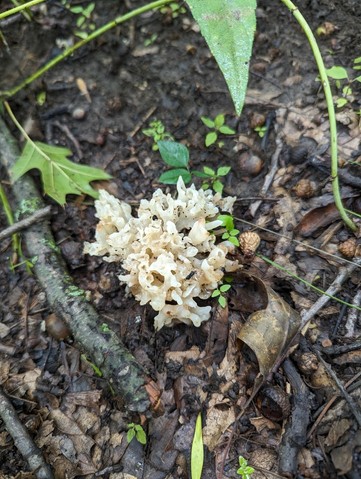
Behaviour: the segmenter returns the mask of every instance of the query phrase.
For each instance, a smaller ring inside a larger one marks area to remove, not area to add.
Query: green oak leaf
[[[14,182],[31,169],[36,169],[40,170],[44,193],[52,198],[61,205],[65,205],[67,194],[86,194],[95,198],[98,198],[98,192],[90,186],[90,181],[111,179],[111,176],[102,170],[97,168],[77,164],[67,159],[72,153],[69,149],[38,142],[27,141],[21,155],[17,160],[12,169],[12,178]]]

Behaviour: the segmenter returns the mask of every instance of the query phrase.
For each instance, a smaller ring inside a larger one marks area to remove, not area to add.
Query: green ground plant
[[[212,188],[214,192],[221,194],[224,186],[221,180],[224,177],[230,172],[231,167],[227,166],[220,167],[216,170],[206,166],[203,167],[202,171],[194,170],[190,170],[189,165],[190,159],[189,152],[186,146],[180,143],[172,141],[159,141],[157,144],[162,160],[171,168],[159,177],[159,182],[166,184],[176,184],[180,175],[183,179],[184,183],[187,184],[191,182],[193,176],[198,177],[202,179],[202,188],[207,189]]]
[[[219,114],[212,120],[211,118],[203,116],[202,115],[201,120],[211,131],[206,134],[205,141],[205,146],[209,147],[216,144],[221,149],[224,145],[224,141],[219,140],[219,135],[234,135],[236,131],[225,124],[225,114]]]
[[[350,77],[347,69],[342,66],[335,65],[325,71],[327,75],[331,80],[334,84],[338,95],[335,100],[336,107],[341,108],[354,101],[352,84],[355,82],[361,83],[361,76],[359,75]],[[352,69],[357,73],[361,68],[361,57],[356,57],[353,62]]]
[[[268,127],[266,126],[258,126],[254,128],[254,131],[258,134],[260,138],[263,138],[266,133],[268,129]]]
[[[176,2],[172,2],[168,5],[160,8],[160,12],[165,15],[169,15],[173,19],[177,18],[180,15],[186,13],[186,9],[183,6]]]
[[[250,479],[255,469],[248,465],[248,461],[242,456],[239,456],[239,467],[236,473],[242,477],[242,479]]]
[[[72,6],[68,0],[62,0],[62,4],[72,13],[76,16],[76,28],[74,34],[78,37],[82,39],[86,39],[89,35],[89,33],[95,30],[96,26],[92,20],[92,14],[94,10],[95,6],[95,2],[92,2],[85,6],[81,5],[82,4]]]
[[[135,438],[140,444],[144,445],[147,443],[147,439],[146,434],[143,428],[140,424],[130,423],[126,426],[128,427],[127,436],[127,442],[129,443]]]
[[[158,151],[159,147],[158,146],[158,141],[169,140],[173,140],[172,135],[168,132],[166,130],[165,126],[161,120],[155,119],[149,123],[149,127],[142,130],[142,133],[148,137],[153,139],[152,151]]]

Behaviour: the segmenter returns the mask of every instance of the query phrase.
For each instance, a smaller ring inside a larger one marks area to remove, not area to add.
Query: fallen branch
[[[51,215],[51,206],[47,206],[35,212],[29,216],[8,227],[0,232],[0,241],[5,239],[22,230],[27,228],[33,224],[38,222]]]
[[[48,302],[56,314],[63,319],[69,327],[75,339],[101,371],[104,377],[110,382],[112,387],[117,394],[121,395],[126,407],[133,412],[144,413],[149,409],[150,401],[146,388],[146,375],[143,369],[122,343],[114,332],[110,331],[102,334],[101,327],[102,321],[97,312],[85,298],[85,292],[76,286],[67,271],[65,264],[55,243],[49,226],[45,221],[28,228],[24,234],[25,245],[29,255],[34,258],[34,272],[46,293]],[[44,203],[39,195],[31,177],[25,175],[12,185],[12,189],[20,214],[26,206],[27,213],[32,213],[44,207]],[[14,140],[2,118],[0,118],[0,161],[8,172],[19,156],[19,152]]]
[[[310,418],[310,393],[293,364],[288,358],[283,363],[283,368],[288,380],[292,386],[293,394],[293,405],[291,417],[287,424],[285,432],[283,436],[279,452],[279,472],[283,475],[291,478],[296,476],[297,468],[297,455],[301,448],[306,444],[307,438],[307,429]]]
[[[0,386],[0,416],[5,425],[7,430],[12,437],[15,445],[29,465],[31,472],[33,472],[38,479],[53,479],[53,475],[50,466],[46,464],[39,448],[34,443],[27,430],[20,421],[15,410],[10,401],[4,393]]]

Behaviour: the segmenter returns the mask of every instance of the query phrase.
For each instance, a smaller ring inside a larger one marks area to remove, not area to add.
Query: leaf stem
[[[18,85],[8,90],[0,92],[0,99],[9,98],[27,86],[63,60],[74,53],[76,50],[120,24],[121,24],[145,12],[156,9],[175,0],[156,0],[156,1],[149,3],[144,6],[140,7],[114,19],[93,32],[86,38],[81,40],[65,50],[60,54],[47,63],[41,68],[31,75]]]
[[[290,0],[280,0],[291,12],[303,30],[308,40],[312,50],[319,72],[326,100],[329,118],[331,142],[331,167],[332,187],[335,203],[340,215],[346,226],[354,231],[358,228],[353,221],[352,222],[343,206],[339,188],[338,165],[337,129],[336,120],[332,94],[327,74],[319,47],[311,29],[306,20],[300,12],[297,6]]]
[[[46,0],[31,0],[31,1],[13,8],[4,12],[0,13],[0,20],[1,20],[16,13],[20,11],[22,11],[30,7],[40,3],[42,3]]]
[[[39,154],[40,156],[44,157],[47,161],[51,162],[51,160],[36,144],[29,136],[21,125],[18,121],[13,113],[9,104],[7,101],[4,101],[4,105],[11,119],[15,125],[19,130],[23,136],[33,147]]]

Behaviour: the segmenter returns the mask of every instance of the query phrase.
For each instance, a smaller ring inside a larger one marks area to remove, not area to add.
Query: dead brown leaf
[[[263,283],[260,279],[253,276],[249,278],[248,283],[252,283],[252,288],[254,291],[254,304],[263,303],[262,308],[257,308],[255,312],[251,314],[246,323],[241,329],[237,337],[250,347],[254,352],[258,360],[260,372],[264,378],[271,372],[272,368],[281,354],[285,351],[289,343],[298,330],[301,321],[298,313],[294,310],[274,291]],[[243,297],[247,284],[245,280],[244,287],[241,292]],[[262,297],[262,301],[257,300],[257,296]],[[248,275],[244,275],[246,280]]]

